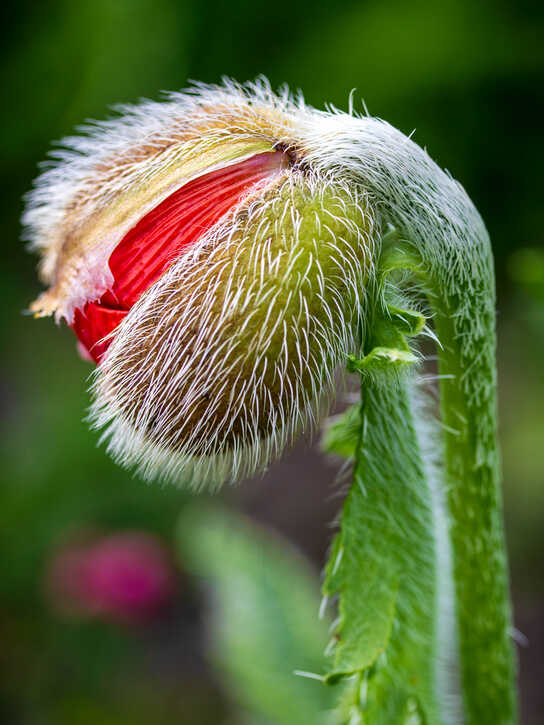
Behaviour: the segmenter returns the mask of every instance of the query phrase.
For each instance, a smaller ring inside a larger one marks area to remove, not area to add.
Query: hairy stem
[[[494,311],[488,304],[482,304],[482,293],[494,298],[491,290],[477,290],[463,314],[459,312],[459,300],[441,299],[433,289],[430,298],[435,311],[435,328],[442,347],[439,352],[440,393],[446,468],[445,472],[450,525],[461,674],[467,723],[471,725],[504,725],[516,722],[517,714],[514,685],[514,661],[510,628],[511,616],[508,588],[508,573],[503,530],[499,456],[496,437],[496,393]],[[477,325],[480,331],[472,355],[467,355],[460,341]]]
[[[437,337],[445,485],[453,566],[454,600],[465,725],[513,725],[518,721],[515,681],[515,662],[511,632],[511,610],[508,587],[508,571],[502,515],[502,501],[500,485],[500,464],[497,437],[495,301],[493,265],[490,247],[483,239],[478,260],[473,266],[479,273],[461,280],[456,290],[444,285],[444,270],[429,261],[417,246],[402,242],[389,255],[392,267],[412,269],[427,295],[432,311]]]
[[[454,595],[464,716],[467,725],[512,725],[517,722],[514,655],[510,632],[510,606],[502,518],[496,426],[495,305],[493,262],[489,238],[483,221],[462,186],[433,162],[426,152],[394,128],[376,118],[353,119],[345,133],[334,135],[334,151],[328,160],[363,186],[375,200],[383,230],[389,225],[397,230],[400,243],[390,251],[389,269],[408,268],[415,272],[428,295],[440,343],[439,360],[446,488],[453,567]]]

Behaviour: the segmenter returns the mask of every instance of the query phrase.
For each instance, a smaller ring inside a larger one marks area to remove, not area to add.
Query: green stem
[[[411,313],[389,306],[390,315],[374,315],[362,359],[350,362],[362,375],[361,433],[355,450],[354,482],[344,505],[341,530],[331,557],[325,587],[326,593],[340,592],[340,622],[336,666],[329,680],[356,672],[365,674],[365,697],[359,706],[368,724],[413,722],[437,723],[447,708],[438,695],[433,667],[437,652],[435,566],[437,547],[429,484],[424,471],[408,388],[410,379],[395,372],[410,359],[402,334],[409,334]],[[466,284],[463,292],[447,292],[433,268],[412,245],[386,240],[379,270],[383,280],[396,269],[411,269],[423,286],[431,304],[439,346],[439,364],[444,455],[444,478],[452,562],[454,607],[464,718],[466,725],[515,725],[517,718],[507,565],[503,532],[496,423],[496,391],[493,269]],[[406,329],[399,328],[398,318],[405,321]]]
[[[465,725],[514,725],[518,719],[515,680],[515,661],[511,631],[511,609],[508,587],[508,570],[503,526],[499,452],[497,438],[495,299],[492,259],[489,245],[482,246],[478,266],[486,272],[476,275],[454,290],[445,287],[443,270],[424,259],[420,249],[403,242],[389,255],[392,261],[390,268],[409,268],[415,273],[426,293],[432,309],[437,338],[440,382],[440,401],[446,489],[454,584],[454,600]]]
[[[416,274],[429,299],[440,344],[439,359],[444,462],[444,483],[447,501],[460,674],[465,725],[514,725],[517,721],[517,709],[507,566],[503,529],[496,423],[495,314],[494,272],[491,246],[485,225],[464,189],[451,176],[440,169],[420,147],[380,119],[364,118],[346,122],[344,132],[334,137],[335,153],[326,159],[366,190],[376,203],[379,224],[384,235],[377,247],[378,275],[405,268]],[[391,227],[397,231],[397,240],[386,232]]]
[[[439,353],[440,390],[447,488],[461,675],[467,725],[510,725],[518,720],[514,683],[514,660],[511,636],[511,610],[509,601],[507,560],[503,530],[499,456],[496,435],[495,325],[493,309],[482,303],[477,293],[463,315],[459,313],[459,300],[440,299],[435,288],[430,298],[435,314],[435,327],[441,346]],[[473,342],[473,354],[469,355],[460,341],[476,324],[481,332]]]

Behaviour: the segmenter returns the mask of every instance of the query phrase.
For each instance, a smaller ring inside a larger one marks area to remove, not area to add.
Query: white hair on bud
[[[363,192],[310,173],[287,172],[280,186],[267,195],[254,195],[251,202],[240,206],[189,250],[142,296],[116,331],[111,347],[96,374],[91,420],[99,428],[105,427],[109,450],[120,463],[137,467],[143,477],[176,480],[194,487],[214,487],[263,470],[304,427],[315,426],[322,413],[324,398],[333,391],[334,372],[348,351],[356,349],[374,233],[372,219]],[[208,401],[197,421],[193,412],[205,395]],[[148,350],[144,360],[139,357],[140,349]],[[144,385],[145,395],[133,394]],[[313,226],[309,237],[308,215]],[[228,327],[234,315],[237,325]]]
[[[60,251],[52,242],[57,236],[72,201],[76,195],[85,198],[81,211],[107,205],[116,194],[161,172],[170,163],[190,152],[200,154],[221,141],[234,138],[238,140],[254,139],[264,110],[268,110],[270,127],[261,129],[261,137],[288,145],[292,140],[293,127],[306,112],[302,96],[294,99],[286,87],[280,95],[273,93],[267,80],[262,78],[244,86],[227,79],[222,87],[196,83],[184,92],[168,93],[165,101],[159,102],[146,100],[134,105],[117,105],[114,110],[121,114],[105,121],[93,121],[77,128],[81,135],[64,138],[43,165],[44,170],[35,182],[34,189],[26,196],[26,208],[22,220],[25,238],[33,249],[40,251],[45,255],[43,271],[46,281],[50,281]],[[198,142],[198,149],[181,141],[179,136],[199,134],[204,123],[207,127]],[[97,185],[97,171],[102,165],[110,170],[105,180]],[[236,122],[225,122],[225,108],[236,115]],[[133,153],[145,148],[145,159],[133,159]]]
[[[83,136],[67,139],[29,196],[24,221],[28,240],[44,253],[43,276],[50,282],[61,250],[56,237],[76,192],[87,207],[106,205],[122,190],[162,172],[166,164],[190,151],[179,135],[192,134],[203,151],[225,140],[263,139],[292,153],[296,163],[284,182],[295,186],[303,179],[314,197],[331,190],[339,208],[349,198],[368,223],[357,228],[350,214],[337,213],[330,229],[325,220],[330,204],[323,204],[310,239],[314,250],[300,252],[302,237],[298,207],[288,201],[275,211],[276,224],[271,227],[266,213],[274,203],[273,197],[245,199],[175,263],[136,303],[118,329],[94,381],[91,417],[96,427],[106,427],[109,450],[122,464],[135,465],[145,477],[181,478],[195,486],[216,486],[265,468],[297,431],[318,418],[323,395],[331,391],[334,369],[355,344],[358,326],[364,325],[364,282],[379,254],[379,231],[391,223],[405,241],[417,248],[427,277],[452,300],[461,288],[463,295],[451,312],[463,368],[475,373],[462,379],[468,401],[483,412],[475,416],[479,466],[489,453],[485,443],[494,433],[493,406],[487,405],[493,394],[494,348],[487,335],[494,315],[493,273],[486,227],[462,187],[432,161],[428,154],[398,130],[378,119],[335,110],[316,111],[286,90],[274,95],[266,79],[242,86],[226,79],[221,87],[197,84],[187,92],[170,94],[166,101],[119,107],[122,117],[85,127]],[[290,215],[292,234],[285,267],[270,240]],[[450,653],[455,635],[450,608],[440,606],[438,628]],[[449,725],[463,721],[454,693],[444,692],[442,719]],[[203,417],[195,421],[194,404],[212,392]],[[324,248],[337,265],[333,274],[320,268]],[[449,561],[445,525],[436,531],[443,556]],[[356,244],[345,244],[336,231],[339,223],[346,225],[346,235],[356,234]],[[97,188],[94,174],[100,164],[113,166]],[[254,236],[249,248],[239,243],[250,220]],[[231,250],[230,275],[223,279],[225,250]],[[237,323],[228,335],[221,334],[235,310]],[[254,367],[242,382],[243,368],[249,359]],[[310,300],[323,302],[320,311],[310,312]],[[145,146],[147,155],[140,161],[132,153]],[[435,514],[440,522],[440,494],[435,495]],[[265,351],[279,339],[276,357]],[[257,321],[255,310],[266,306],[266,313]],[[443,672],[437,676],[441,690],[445,689]],[[212,432],[206,427],[211,419],[218,423]],[[186,329],[195,327],[189,345]],[[272,390],[266,382],[272,374],[275,386]],[[223,300],[220,311],[214,306],[219,297]],[[288,274],[299,275],[294,286]],[[195,283],[200,272],[206,283]],[[189,292],[180,298],[180,286]]]

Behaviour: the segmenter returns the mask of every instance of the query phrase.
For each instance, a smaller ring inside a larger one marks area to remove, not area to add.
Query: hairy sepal
[[[201,238],[231,210],[248,197],[257,194],[289,165],[287,153],[273,151],[258,154],[239,162],[203,174],[183,185],[145,215],[128,231],[106,262],[114,281],[98,302],[89,302],[81,309],[76,309],[72,327],[78,338],[95,361],[99,363],[113,338],[112,334],[120,322],[145,291],[160,278],[176,259]]]
[[[41,267],[43,280],[52,285],[29,308],[37,316],[54,315],[57,321],[64,319],[71,325],[76,309],[83,309],[86,303],[97,301],[111,288],[115,280],[108,264],[109,258],[127,233],[174,192],[186,183],[218,168],[224,168],[260,153],[274,151],[271,143],[261,139],[233,138],[227,139],[212,135],[198,139],[190,139],[156,154],[142,164],[140,149],[125,149],[126,158],[95,161],[96,169],[93,173],[91,156],[87,161],[87,178],[77,176],[79,160],[75,153],[73,161],[44,173],[32,195],[24,220],[34,244],[44,249]],[[74,189],[65,188],[74,172]],[[63,173],[67,181],[60,182]]]
[[[93,419],[98,426],[108,426],[109,449],[121,462],[136,466],[145,477],[163,477],[194,486],[216,486],[263,469],[301,429],[314,425],[323,412],[323,403],[332,390],[335,370],[347,351],[356,347],[355,337],[365,302],[365,285],[371,269],[373,215],[364,194],[322,177],[287,171],[282,181],[244,208],[239,208],[169,269],[167,273],[141,297],[124,319],[98,373],[94,391]]]

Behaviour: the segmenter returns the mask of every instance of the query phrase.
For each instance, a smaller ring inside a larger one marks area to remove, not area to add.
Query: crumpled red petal
[[[114,279],[113,286],[96,302],[87,303],[82,310],[76,310],[72,327],[78,338],[95,362],[99,363],[113,338],[103,339],[115,329],[138,299],[168,268],[180,255],[214,225],[258,183],[285,167],[289,161],[285,153],[278,151],[259,154],[236,164],[207,173],[187,183],[146,214],[123,238],[111,255],[108,263]]]

